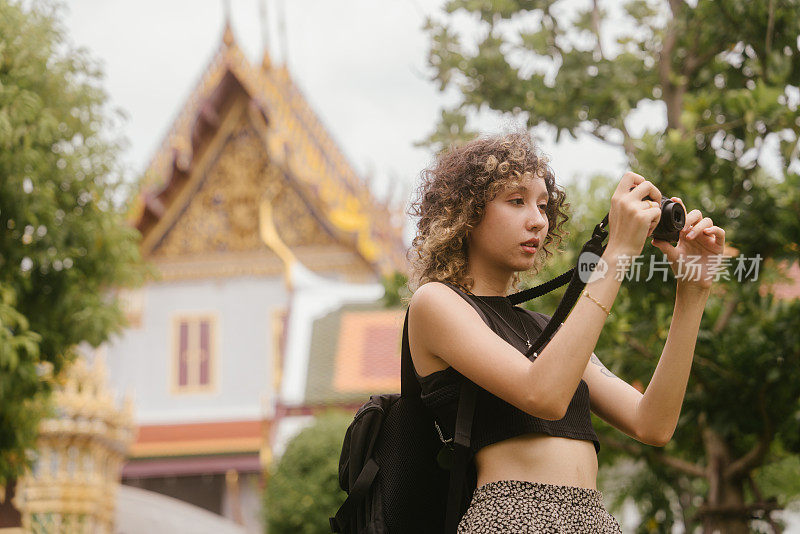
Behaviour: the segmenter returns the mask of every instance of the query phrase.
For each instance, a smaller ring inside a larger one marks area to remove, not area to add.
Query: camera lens
[[[685,212],[681,204],[673,201],[666,196],[662,196],[661,203],[661,207],[662,211],[660,220],[656,228],[653,233],[653,237],[663,240],[673,242],[677,242],[680,230],[685,226]]]

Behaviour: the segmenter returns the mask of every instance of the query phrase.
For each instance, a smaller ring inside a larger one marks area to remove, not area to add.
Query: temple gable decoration
[[[365,280],[397,270],[406,271],[405,248],[402,237],[403,211],[373,197],[365,181],[358,177],[308,104],[284,66],[273,66],[266,55],[259,66],[251,65],[234,40],[228,24],[219,49],[177,117],[145,173],[128,217],[142,234],[142,254],[168,267],[171,262],[195,263],[198,258],[209,260],[216,256],[228,266],[215,274],[236,274],[232,254],[243,263],[262,265],[262,273],[282,271],[281,257],[258,237],[259,205],[269,202],[280,238],[311,271],[333,270],[353,274],[354,280]],[[172,278],[191,275],[184,271],[173,271]]]

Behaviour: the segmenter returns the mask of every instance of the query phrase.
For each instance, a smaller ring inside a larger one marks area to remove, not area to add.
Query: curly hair
[[[480,137],[440,153],[429,167],[421,172],[421,181],[407,214],[419,218],[416,233],[408,253],[411,269],[408,287],[412,293],[420,286],[429,281],[449,282],[469,291],[474,287],[474,280],[466,274],[468,265],[467,240],[470,231],[482,220],[487,203],[507,186],[515,186],[524,180],[539,177],[544,179],[548,195],[546,211],[549,227],[541,248],[543,255],[537,262],[536,273],[541,263],[553,254],[552,247],[558,247],[566,233],[562,228],[568,217],[565,193],[556,183],[547,158],[539,153],[527,130],[508,134]],[[518,273],[514,273],[512,283],[515,291],[520,281]]]

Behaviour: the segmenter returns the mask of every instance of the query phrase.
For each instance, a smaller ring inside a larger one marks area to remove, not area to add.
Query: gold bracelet
[[[582,295],[586,296],[596,304],[606,313],[607,317],[610,315],[610,310],[595,298],[590,295],[585,289],[582,293]]]

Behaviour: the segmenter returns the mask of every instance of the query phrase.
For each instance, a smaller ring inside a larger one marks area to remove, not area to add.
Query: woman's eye
[[[521,198],[514,198],[516,199],[511,199],[510,202],[515,203],[513,202],[519,201],[520,203],[524,203],[524,200]],[[520,205],[522,204],[517,204]]]
[[[546,210],[548,204],[540,204],[539,207],[540,209],[545,210]]]

